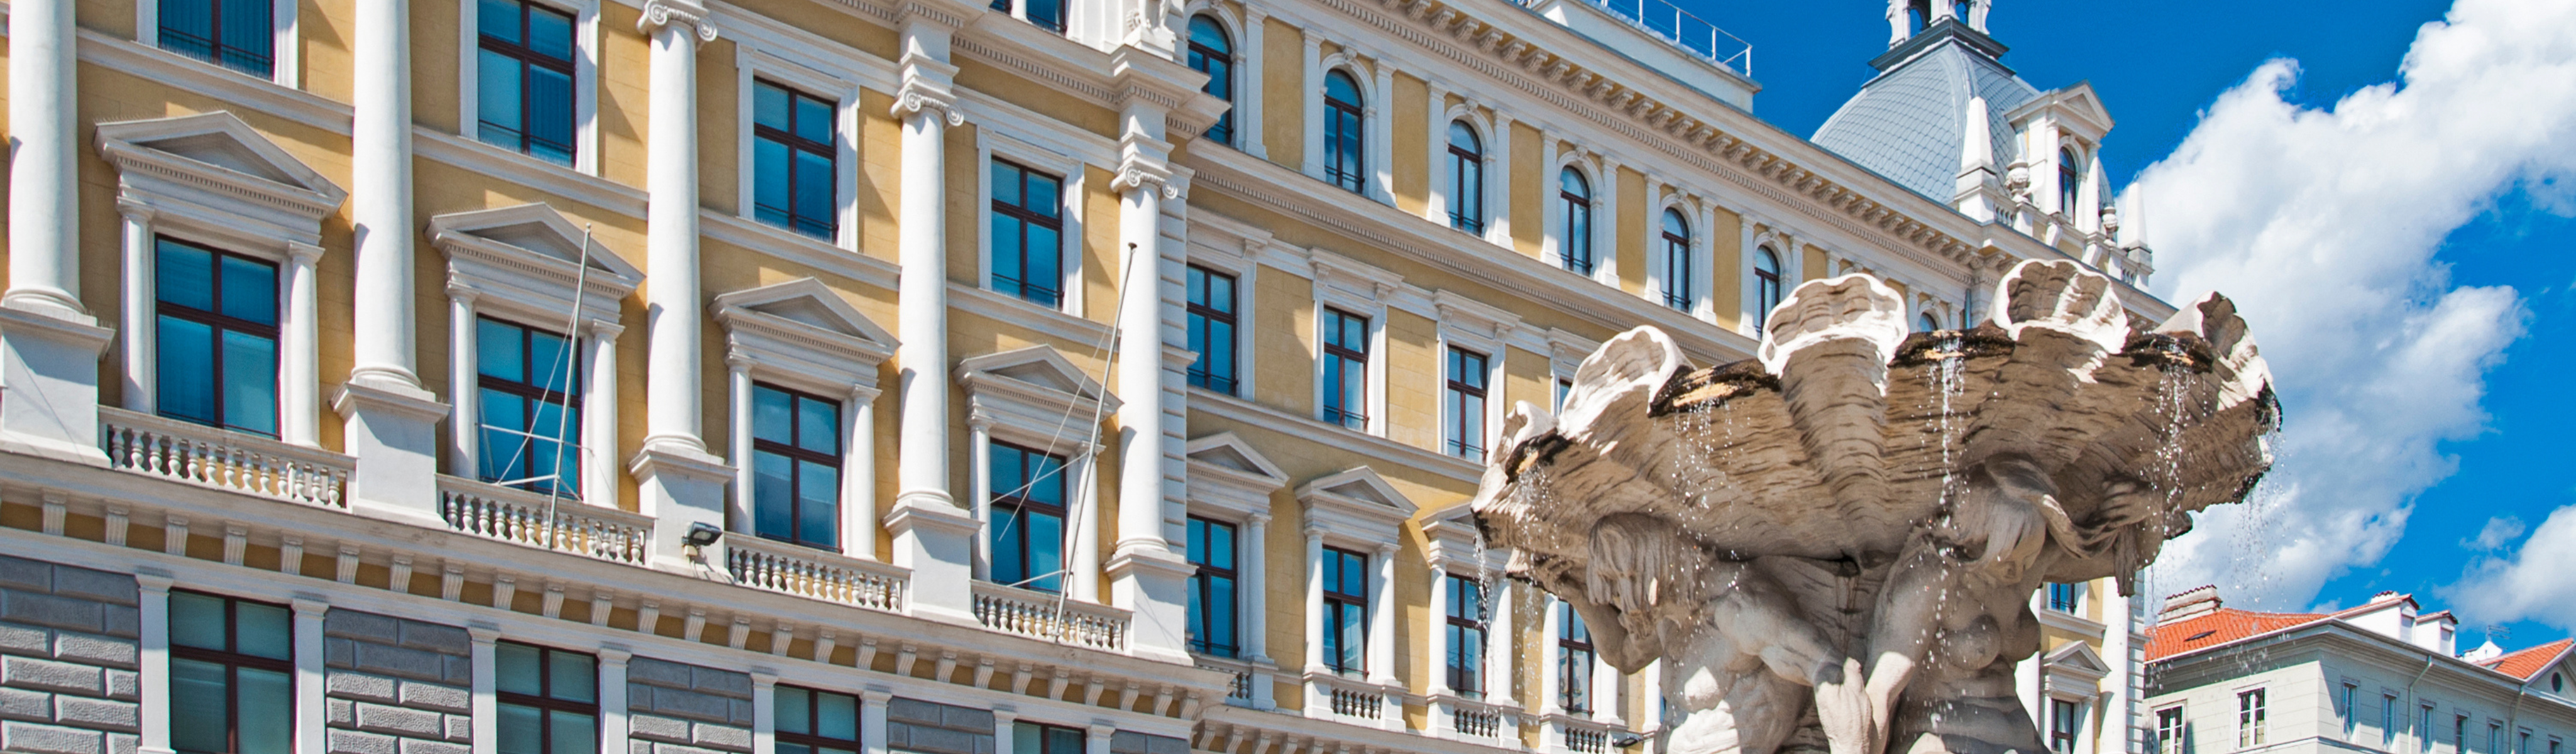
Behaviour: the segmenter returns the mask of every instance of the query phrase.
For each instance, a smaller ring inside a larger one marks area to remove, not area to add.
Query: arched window
[[[1364,192],[1363,121],[1363,101],[1357,81],[1346,71],[1337,69],[1328,74],[1325,88],[1324,141],[1324,170],[1327,181],[1354,192]]]
[[[1920,315],[1919,328],[1921,332],[1934,332],[1943,329],[1934,313],[1927,312]]]
[[[1189,24],[1188,65],[1194,70],[1207,74],[1209,78],[1201,90],[1231,103],[1234,95],[1234,62],[1231,43],[1225,31],[1216,20],[1205,15],[1191,17]],[[1230,107],[1205,133],[1206,138],[1228,145],[1235,145],[1233,111]]]
[[[2060,212],[2067,217],[2074,218],[2078,212],[2079,189],[2083,174],[2074,151],[2070,148],[2061,148],[2058,163]]]
[[[1696,303],[1692,292],[1693,280],[1691,260],[1691,235],[1687,220],[1677,209],[1667,209],[1662,215],[1664,302],[1667,306],[1684,311],[1691,310]]]
[[[1771,310],[1779,305],[1782,295],[1782,262],[1775,251],[1766,246],[1757,249],[1754,262],[1755,276],[1754,316],[1757,331],[1767,329],[1767,320]]]
[[[1587,276],[1593,274],[1595,266],[1592,245],[1592,206],[1588,182],[1579,170],[1569,166],[1562,170],[1560,176],[1560,198],[1563,220],[1559,248],[1562,263],[1567,270]]]
[[[1907,11],[1912,30],[1919,33],[1928,27],[1932,19],[1931,0],[1909,0]]]
[[[1484,228],[1483,165],[1484,154],[1481,142],[1472,127],[1463,120],[1453,121],[1449,128],[1449,152],[1452,183],[1449,199],[1449,217],[1453,228],[1472,233],[1482,233]]]

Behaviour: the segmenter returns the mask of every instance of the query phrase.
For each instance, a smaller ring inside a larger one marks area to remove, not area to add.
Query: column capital
[[[584,323],[586,331],[597,337],[605,339],[612,339],[621,334],[626,329],[623,325],[611,320],[599,319],[592,319]]]
[[[696,38],[700,44],[715,41],[719,31],[708,21],[709,13],[705,6],[693,0],[647,0],[637,24],[640,31],[650,34],[663,28],[677,24],[684,24],[692,28],[684,35]]]
[[[158,211],[153,207],[129,197],[121,198],[117,201],[116,209],[126,221],[148,223],[154,219]]]
[[[949,126],[963,125],[964,115],[957,107],[952,83],[958,67],[919,52],[906,52],[900,61],[902,82],[894,94],[896,101],[890,112],[899,120],[918,114],[932,111]]]
[[[317,245],[292,241],[287,242],[288,254],[291,262],[301,265],[310,265],[324,255],[326,249]]]

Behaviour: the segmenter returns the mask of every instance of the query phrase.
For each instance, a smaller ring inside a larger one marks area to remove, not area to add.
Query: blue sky
[[[2519,647],[2565,635],[2576,619],[2575,578],[2576,526],[2576,464],[2568,457],[2576,403],[2564,387],[2576,361],[2576,222],[2569,221],[2576,112],[2565,89],[2524,94],[2506,74],[2566,70],[2576,52],[2542,39],[2532,55],[2461,61],[2461,51],[2514,50],[2510,29],[2567,20],[2569,0],[2461,0],[2461,29],[2498,36],[2455,43],[2401,87],[2369,89],[2396,80],[2421,27],[2453,10],[2449,1],[2040,3],[2006,0],[1990,17],[1993,35],[2012,50],[2002,60],[2042,89],[2090,80],[2119,122],[2103,148],[2112,183],[2125,187],[2151,164],[2175,158],[2158,191],[2253,196],[2251,217],[2192,218],[2182,241],[2156,236],[2163,295],[2197,296],[2182,287],[2217,279],[2244,304],[2291,404],[2291,437],[2274,478],[2284,489],[2270,514],[2211,518],[2168,582],[2205,576],[2228,590],[2232,604],[2284,609],[2354,604],[2383,589],[2414,592],[2431,606],[2461,608],[2470,627],[2500,621]],[[1873,73],[1865,62],[1885,49],[1884,6],[1875,2],[1745,3],[1681,0],[1684,7],[1755,45],[1756,114],[1798,135],[1808,135]],[[2417,216],[2373,209],[2409,198],[2385,185],[2339,193],[2261,185],[2277,174],[2289,180],[2423,182],[2423,205],[2456,209]],[[2309,249],[2278,241],[2282,214],[2333,218],[2346,209],[2359,215],[2371,244],[2319,234]],[[2213,117],[2221,97],[2277,58],[2297,61],[2282,87],[2249,86],[2232,119]],[[2447,121],[2431,115],[2405,135],[2376,134],[2373,119],[2429,109],[2460,111],[2465,100],[2484,110]],[[2352,316],[2349,328],[2296,316],[2318,302],[2386,298]],[[2315,150],[2329,156],[2263,166],[2264,143],[2273,151]],[[2371,270],[2306,283],[2311,265],[2348,265]],[[2445,133],[2506,146],[2451,150]],[[2222,122],[2184,155],[2175,154],[2205,121]],[[2313,432],[2335,436],[2301,439],[2303,412]],[[2498,135],[2495,123],[2539,132]],[[2168,216],[2160,209],[2149,221],[2160,234]],[[2434,165],[2450,157],[2486,165]]]

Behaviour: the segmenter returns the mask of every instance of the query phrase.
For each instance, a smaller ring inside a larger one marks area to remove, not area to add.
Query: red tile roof
[[[2302,613],[2268,613],[2221,607],[2213,612],[2152,627],[2146,648],[2147,660],[2154,661],[2178,654],[2324,619],[2328,614]]]
[[[2509,653],[2479,664],[2521,680],[2528,681],[2566,654],[2571,646],[2576,646],[2576,639],[2561,639],[2549,643]]]

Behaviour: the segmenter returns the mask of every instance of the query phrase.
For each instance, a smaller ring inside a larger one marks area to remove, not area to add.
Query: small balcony
[[[1404,696],[1401,687],[1384,686],[1318,669],[1310,669],[1305,676],[1308,686],[1307,715],[1365,727],[1389,730],[1404,730],[1406,725],[1403,715]]]
[[[896,613],[903,613],[910,575],[908,569],[812,548],[762,539],[744,532],[725,536],[727,571],[737,585],[851,606]]]
[[[278,440],[104,406],[99,406],[100,443],[113,468],[197,485],[324,508],[347,509],[346,485],[355,465],[354,458],[320,449],[289,444]]]
[[[973,613],[981,625],[998,631],[1090,648],[1123,653],[1127,648],[1132,616],[1130,611],[1114,607],[1075,601],[1064,596],[981,581],[972,584]]]
[[[442,474],[438,480],[440,512],[450,529],[468,535],[632,565],[646,565],[654,521],[650,516],[587,504],[577,499],[561,498]]]

